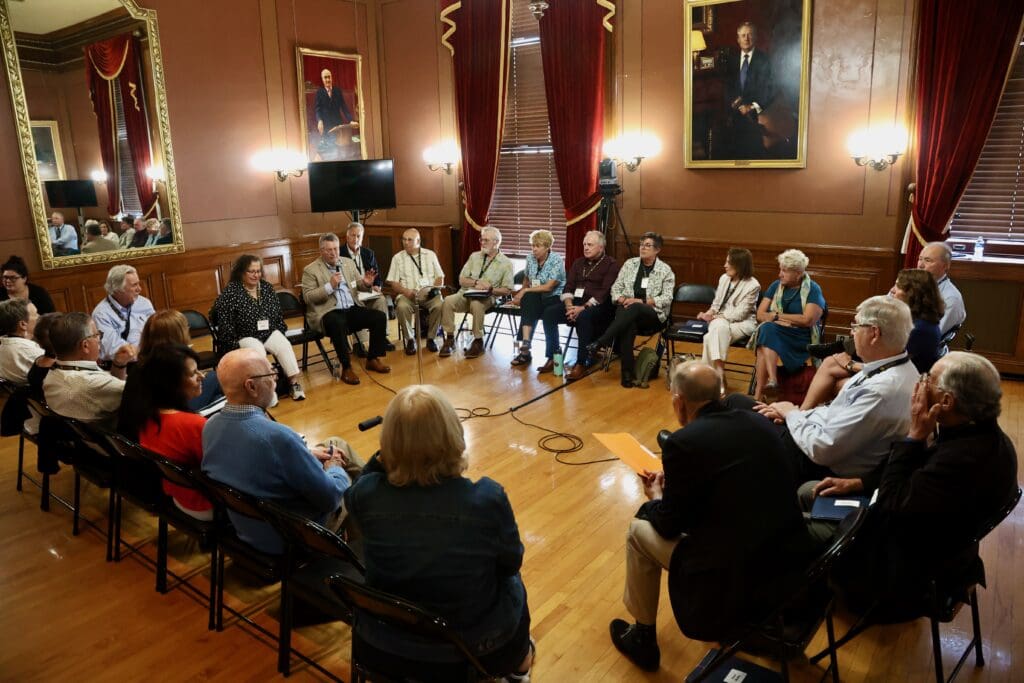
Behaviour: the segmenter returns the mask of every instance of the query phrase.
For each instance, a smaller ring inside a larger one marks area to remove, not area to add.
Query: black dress
[[[30,282],[27,284],[29,292],[29,301],[35,305],[39,315],[56,312],[56,309],[51,297],[43,287]],[[9,297],[6,288],[0,287],[0,301],[6,301]]]
[[[247,337],[257,338],[263,344],[275,329],[284,334],[287,329],[276,293],[272,285],[265,280],[260,280],[259,299],[251,297],[240,282],[232,281],[226,286],[213,305],[210,316],[218,330],[218,340],[224,352],[238,348],[238,340]],[[269,330],[258,330],[258,320],[269,320]]]

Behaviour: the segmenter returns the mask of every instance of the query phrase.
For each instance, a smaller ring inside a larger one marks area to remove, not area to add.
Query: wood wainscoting
[[[318,233],[295,238],[269,240],[188,251],[184,253],[123,261],[137,268],[144,295],[153,301],[155,308],[193,309],[206,313],[229,280],[232,263],[242,254],[253,254],[263,258],[264,278],[277,289],[299,290],[303,268],[318,257]],[[106,296],[103,286],[111,262],[94,265],[32,273],[31,280],[49,291],[59,311],[90,311]],[[392,254],[401,249],[401,234],[413,226],[420,231],[424,247],[434,250],[448,278],[452,279],[452,226],[447,224],[403,223],[367,223],[364,245],[375,250],[384,277],[387,273]]]

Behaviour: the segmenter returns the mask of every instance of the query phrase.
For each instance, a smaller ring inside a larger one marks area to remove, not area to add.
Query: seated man
[[[131,344],[122,344],[113,354],[112,368],[109,373],[100,369],[96,362],[99,357],[101,332],[89,314],[74,312],[63,315],[52,324],[48,337],[58,359],[43,381],[43,390],[48,407],[60,415],[95,424],[113,432],[124,388],[127,364],[136,354]]]
[[[435,252],[420,247],[421,237],[419,231],[412,227],[404,232],[402,238],[403,250],[392,258],[386,283],[396,294],[395,305],[399,328],[404,335],[406,355],[414,355],[417,349],[417,340],[412,322],[420,307],[428,310],[427,337],[427,349],[437,352],[435,338],[441,315],[442,296],[437,288],[443,286],[445,277]]]
[[[630,526],[627,542],[625,604],[636,623],[615,619],[610,623],[611,639],[617,648],[643,670],[656,671],[661,658],[655,634],[662,570],[667,568],[669,588],[677,621],[685,636],[706,641],[723,638],[746,617],[757,617],[763,609],[757,597],[772,594],[766,587],[804,565],[814,552],[789,482],[790,476],[787,451],[775,429],[750,411],[730,409],[720,401],[722,379],[715,369],[699,361],[689,361],[674,368],[671,376],[672,404],[681,428],[669,437],[663,449],[664,473],[644,473],[644,492],[650,500],[642,506]]]
[[[857,353],[864,363],[862,371],[845,384],[831,403],[804,411],[789,402],[755,405],[750,397],[734,395],[727,399],[731,405],[755,406],[760,413],[782,424],[780,428],[791,454],[797,484],[827,476],[860,477],[875,469],[887,455],[890,442],[905,435],[910,422],[910,400],[918,375],[905,350],[912,324],[909,307],[901,301],[884,296],[874,296],[859,304],[851,330]],[[811,493],[808,488],[802,495]]]
[[[917,267],[929,272],[936,281],[945,306],[944,314],[939,324],[941,335],[945,335],[952,328],[963,323],[967,317],[962,295],[950,279],[948,274],[952,259],[952,252],[945,242],[932,242],[925,246],[919,255]]]
[[[49,236],[52,248],[55,256],[73,254],[78,254],[78,242],[79,238],[77,230],[74,226],[65,223],[64,215],[58,211],[54,211],[50,218]]]
[[[352,222],[347,226],[345,243],[341,245],[340,256],[353,261],[360,276],[369,270],[374,273],[372,285],[372,291],[381,295],[367,300],[366,305],[370,309],[381,311],[387,316],[388,312],[387,300],[381,292],[382,281],[376,257],[373,251],[362,245],[365,231],[362,223]],[[359,344],[356,354],[362,356],[369,343],[369,333],[365,330],[361,330],[356,333]],[[387,351],[395,351],[395,345],[385,338],[385,347]]]
[[[254,349],[238,349],[225,354],[216,370],[228,402],[222,411],[209,419],[203,429],[203,449],[202,470],[213,479],[256,497],[269,499],[313,520],[337,529],[337,519],[329,519],[340,509],[343,492],[352,484],[345,467],[354,456],[343,442],[337,446],[308,448],[300,435],[288,427],[270,419],[265,411],[274,398],[276,375],[264,353]],[[284,550],[283,541],[268,523],[228,512],[229,516],[241,539],[263,552],[280,555]]]
[[[351,259],[342,259],[339,254],[339,238],[331,232],[320,236],[319,245],[321,257],[304,268],[302,279],[303,296],[308,306],[307,317],[309,325],[330,338],[341,365],[337,376],[347,384],[356,385],[361,382],[351,367],[348,342],[348,334],[365,329],[370,331],[366,368],[374,372],[388,373],[391,369],[380,360],[386,354],[386,336],[387,314],[378,310],[367,308],[356,293],[371,291],[376,271],[368,270],[360,275]]]
[[[37,358],[44,355],[44,351],[33,339],[33,332],[39,316],[33,303],[22,299],[8,299],[0,303],[0,371],[0,377],[18,385],[28,385],[28,374]]]
[[[155,245],[167,245],[173,243],[173,225],[170,218],[163,218],[160,223],[159,234]]]
[[[589,231],[583,237],[583,256],[574,262],[568,274],[560,302],[547,307],[542,316],[545,333],[547,362],[542,369],[552,365],[555,351],[559,343],[558,325],[571,323],[575,325],[578,341],[578,350],[576,363],[566,376],[570,382],[581,378],[594,362],[587,348],[606,330],[615,313],[610,293],[619,271],[619,263],[605,252],[606,240],[600,231]]]
[[[484,319],[488,310],[494,305],[497,297],[505,296],[511,292],[514,282],[511,260],[500,251],[501,233],[497,228],[485,227],[480,232],[481,250],[472,253],[460,272],[459,280],[460,290],[445,299],[442,305],[441,324],[445,334],[445,341],[439,353],[440,358],[451,356],[455,346],[455,313],[469,311],[473,317],[472,330],[474,340],[465,353],[465,358],[474,358],[484,354],[483,337]]]
[[[975,562],[977,547],[967,545],[982,523],[991,518],[1010,500],[1017,485],[1017,458],[1013,444],[997,423],[1002,395],[998,370],[983,356],[953,351],[938,361],[914,388],[911,423],[905,439],[895,441],[882,468],[857,479],[826,478],[815,487],[818,495],[870,494],[877,487],[879,496],[872,509],[877,515],[838,566],[840,583],[854,605],[864,608],[879,600],[888,613],[897,618],[901,611],[911,616],[919,611],[927,588],[925,577],[955,575],[980,569]]]
[[[111,359],[116,351],[126,344],[137,350],[144,325],[155,310],[150,300],[141,295],[140,279],[135,268],[128,265],[120,264],[114,266],[109,270],[104,287],[108,295],[94,309],[92,315],[96,325],[102,335],[99,358],[105,361]],[[136,360],[134,354],[129,361]]]
[[[85,240],[81,250],[83,254],[95,253],[105,251],[111,251],[117,249],[117,245],[111,241],[103,237],[101,227],[98,221],[90,219],[85,225]]]

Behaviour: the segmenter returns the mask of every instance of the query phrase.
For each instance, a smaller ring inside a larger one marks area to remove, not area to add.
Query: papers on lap
[[[612,453],[629,466],[638,474],[645,470],[652,472],[659,472],[663,470],[661,459],[637,441],[630,433],[595,433],[592,435],[608,448]]]
[[[475,298],[486,298],[490,296],[490,290],[480,289],[475,289],[471,288],[464,291],[463,294],[464,297]]]
[[[358,292],[358,299],[361,301],[366,301],[374,299],[379,297],[381,293],[373,292]]]

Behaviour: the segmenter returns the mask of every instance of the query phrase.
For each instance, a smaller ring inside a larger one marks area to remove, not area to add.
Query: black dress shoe
[[[660,664],[660,651],[652,629],[650,634],[642,633],[637,625],[628,623],[620,619],[613,619],[609,625],[611,638],[616,648],[641,669],[650,672],[658,671]]]
[[[389,340],[386,339],[385,346],[386,351],[392,352],[391,351],[396,351],[396,347],[394,343]]]
[[[845,345],[843,340],[837,340],[833,342],[821,344],[809,344],[806,348],[809,355],[814,358],[823,359],[835,354],[845,351]]]
[[[622,387],[627,388],[632,388],[636,386],[634,380],[632,373],[626,372],[621,373],[621,383]]]
[[[429,351],[434,353],[438,352],[438,347],[435,338],[430,338],[426,343],[426,347]]]
[[[658,432],[657,437],[657,443],[660,449],[664,452],[665,445],[669,438],[670,438],[672,434],[671,430],[663,429]]]
[[[360,358],[366,358],[366,351],[361,342],[357,340],[353,349],[355,355]]]

